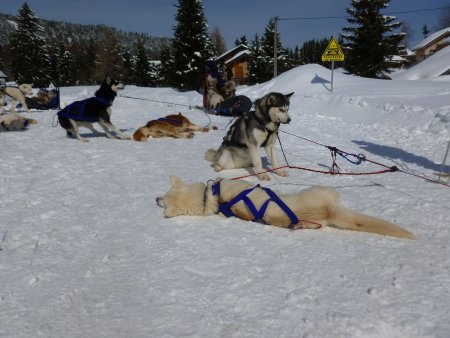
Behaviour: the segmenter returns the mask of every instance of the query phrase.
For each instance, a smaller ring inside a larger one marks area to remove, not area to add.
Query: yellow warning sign
[[[322,55],[322,61],[344,61],[344,54],[341,49],[341,48],[337,42],[334,37],[330,40],[330,41],[326,49]]]

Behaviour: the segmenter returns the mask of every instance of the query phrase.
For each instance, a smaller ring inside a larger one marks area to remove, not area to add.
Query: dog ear
[[[273,105],[272,104],[276,101],[276,97],[273,95],[269,95],[267,98],[266,103],[269,107]]]
[[[169,179],[170,179],[171,187],[174,188],[180,188],[185,185],[184,184],[182,180],[178,177],[176,176],[170,176]]]
[[[105,73],[104,82],[108,84],[108,86],[111,82],[111,79],[105,71]]]
[[[295,93],[293,92],[290,93],[286,95],[284,95],[288,98],[289,98]]]

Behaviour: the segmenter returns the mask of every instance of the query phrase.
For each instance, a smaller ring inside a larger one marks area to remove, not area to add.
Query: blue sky
[[[145,32],[155,36],[172,37],[178,0],[78,0],[71,1],[61,0],[28,0],[27,2],[39,18],[44,19],[90,24],[107,24],[126,31]],[[217,26],[225,40],[228,48],[233,48],[235,39],[243,35],[247,36],[249,41],[254,39],[255,34],[262,35],[271,17],[290,18],[346,16],[346,7],[350,6],[350,0],[204,0],[205,15],[210,29]],[[280,20],[279,25],[279,30],[283,46],[292,48],[310,39],[319,39],[339,34],[344,26],[348,25],[346,19],[297,20]],[[429,11],[425,12],[395,14],[398,20],[409,24],[413,32],[408,47],[412,47],[422,39],[422,28],[426,23],[430,30],[434,29],[438,21],[441,11]],[[450,6],[450,0],[391,0],[388,12],[410,11]],[[25,0],[2,0],[0,7],[0,13],[16,15]]]

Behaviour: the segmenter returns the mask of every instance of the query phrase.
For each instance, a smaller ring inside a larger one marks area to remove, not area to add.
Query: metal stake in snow
[[[447,158],[450,148],[450,140],[449,140],[443,162],[442,163],[440,171],[437,175],[438,175],[438,181],[440,181],[441,177],[447,177],[447,184],[449,184],[450,182],[450,172],[448,173],[444,173],[445,163],[446,165]]]
[[[334,37],[330,40],[330,41],[326,49],[322,55],[322,61],[330,61],[332,62],[331,83],[331,92],[333,92],[333,88],[334,68],[334,62],[337,61],[344,61],[345,58],[343,53],[338,43]]]

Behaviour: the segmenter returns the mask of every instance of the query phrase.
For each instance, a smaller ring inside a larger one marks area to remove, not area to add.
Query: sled
[[[205,65],[204,81],[203,86],[203,110],[209,113],[214,115],[234,117],[242,115],[242,113],[250,111],[254,103],[248,97],[243,95],[239,95],[227,98],[221,102],[218,108],[214,109],[208,109],[207,88],[207,83],[206,79],[209,75],[217,80],[217,85],[219,88],[225,86],[225,81],[221,76],[215,62],[211,60],[208,60]]]

